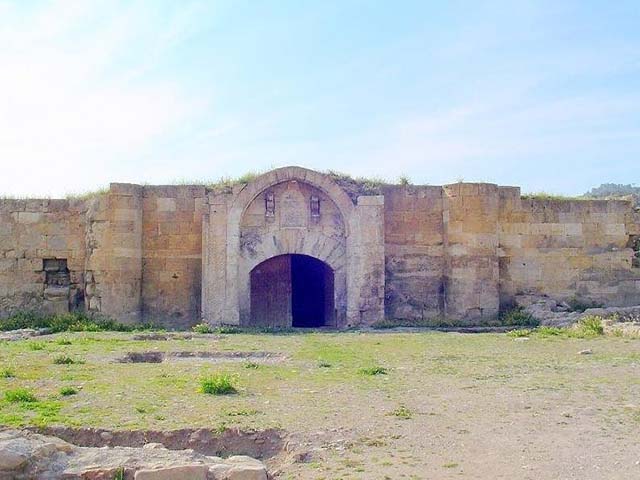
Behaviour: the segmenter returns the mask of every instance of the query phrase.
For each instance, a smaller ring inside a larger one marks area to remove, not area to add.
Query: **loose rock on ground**
[[[268,480],[267,468],[261,462],[248,456],[234,456],[224,459],[219,457],[202,455],[190,450],[169,450],[156,443],[137,448],[123,447],[77,447],[58,438],[20,430],[5,430],[0,433],[0,480],[26,480],[35,478],[45,480],[111,480],[122,472],[125,479],[144,480]]]

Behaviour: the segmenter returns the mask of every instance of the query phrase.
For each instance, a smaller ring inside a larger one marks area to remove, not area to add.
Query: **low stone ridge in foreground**
[[[168,450],[160,443],[149,443],[140,448],[120,447],[77,447],[58,438],[19,430],[5,430],[0,433],[0,480],[22,480],[30,479],[55,480],[59,479],[110,480],[116,478],[141,480],[268,480],[267,469],[262,462],[246,456],[232,456],[225,459],[219,457],[202,455],[191,450]]]

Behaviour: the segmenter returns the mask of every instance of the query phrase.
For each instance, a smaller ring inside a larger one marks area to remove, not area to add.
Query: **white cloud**
[[[345,54],[329,72],[305,71],[297,61],[269,63],[289,34],[295,40],[295,23],[280,35],[254,35],[265,44],[246,41],[246,29],[259,22],[241,15],[215,16],[219,4],[210,2],[168,3],[158,7],[156,2],[58,1],[24,12],[24,2],[0,2],[0,194],[58,194],[91,188],[109,181],[164,182],[181,177],[210,179],[283,164],[299,164],[318,169],[338,169],[357,175],[378,175],[391,179],[406,173],[419,182],[444,183],[459,178],[522,184],[531,188],[586,189],[602,176],[602,159],[613,160],[608,180],[625,181],[624,160],[637,152],[639,98],[620,77],[637,75],[638,43],[603,35],[567,41],[564,22],[533,2],[525,10],[521,4],[503,12],[503,2],[497,2],[489,13],[480,11],[439,34],[425,27],[400,37],[386,36],[385,45]],[[263,24],[272,27],[283,19],[265,18]],[[258,46],[265,56],[255,63]],[[334,58],[336,52],[326,51],[325,58]],[[308,53],[303,41],[299,56]]]
[[[136,26],[144,21],[143,12],[130,9],[123,15],[110,15],[106,8],[88,10],[89,2],[64,2],[53,3],[40,10],[27,14],[4,4],[0,5],[4,20],[0,26],[0,44],[11,46],[0,51],[0,89],[3,93],[0,99],[0,193],[7,195],[16,194],[59,195],[64,192],[95,188],[116,171],[126,171],[128,162],[140,157],[160,138],[167,134],[197,112],[200,107],[176,82],[148,80],[136,82],[135,77],[140,75],[141,67],[138,63],[126,68],[114,68],[136,41]],[[157,55],[181,35],[180,30],[185,27],[184,19],[165,36],[146,45]],[[90,29],[90,34],[76,35],[77,30]],[[108,161],[110,175],[105,175],[105,165]]]

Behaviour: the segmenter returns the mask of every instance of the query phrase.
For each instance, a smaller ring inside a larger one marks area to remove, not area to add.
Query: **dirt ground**
[[[237,429],[245,432],[272,429],[284,435],[277,451],[269,451],[264,459],[278,479],[444,479],[455,478],[510,479],[640,479],[640,340],[615,337],[577,338],[535,335],[519,339],[505,334],[469,334],[426,332],[369,332],[280,334],[244,334],[148,337],[122,333],[91,333],[63,334],[0,343],[0,424],[9,426],[70,427],[95,427],[120,433],[127,430],[167,431],[204,428],[224,436]],[[216,373],[229,373],[239,393],[220,397],[200,392],[200,380]],[[5,398],[5,392],[25,387],[36,396],[37,402],[11,402]],[[218,441],[219,453],[232,454],[238,443],[226,447]],[[62,387],[74,387],[78,393],[65,396],[60,393]],[[259,435],[247,435],[247,441],[264,442]],[[63,355],[76,363],[56,364]]]

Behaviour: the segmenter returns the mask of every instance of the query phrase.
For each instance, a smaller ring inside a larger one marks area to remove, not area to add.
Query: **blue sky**
[[[636,1],[270,1],[17,1],[0,1],[0,195],[57,195],[94,189],[113,181],[164,183],[185,179],[211,180],[291,164],[395,180],[405,174],[416,183],[443,184],[462,179],[523,186],[523,190],[576,194],[604,182],[640,183],[640,3]]]

